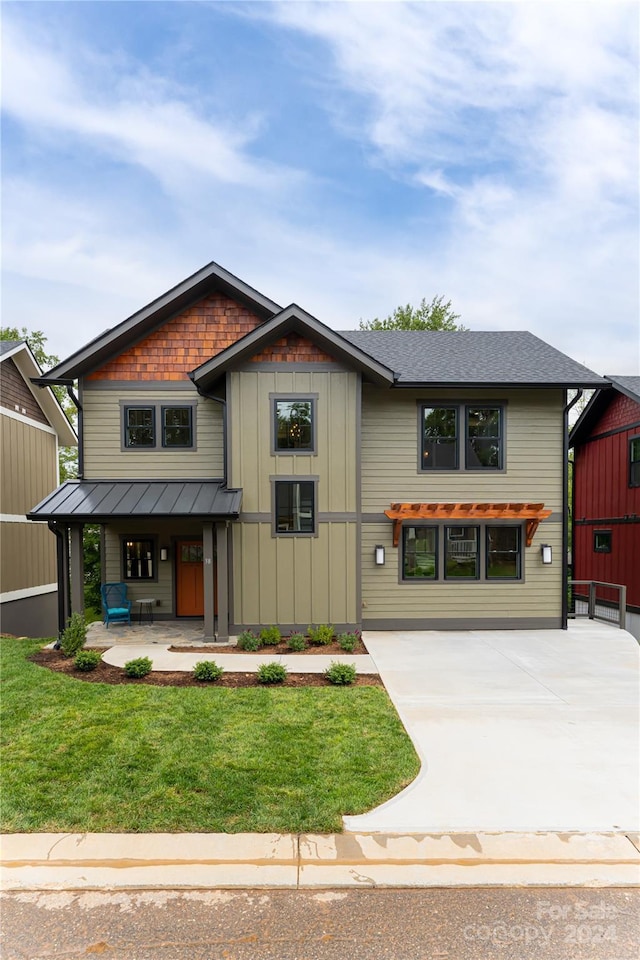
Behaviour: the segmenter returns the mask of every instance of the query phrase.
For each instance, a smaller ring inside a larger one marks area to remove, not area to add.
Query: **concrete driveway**
[[[364,638],[399,714],[423,761],[419,777],[396,797],[367,814],[343,818],[348,832],[415,833],[497,831],[638,831],[640,826],[639,645],[630,634],[609,625],[583,620],[570,622],[569,631],[367,632]]]

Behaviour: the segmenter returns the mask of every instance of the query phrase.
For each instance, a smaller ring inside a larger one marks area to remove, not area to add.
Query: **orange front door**
[[[204,617],[203,563],[203,546],[202,541],[192,540],[179,540],[176,545],[176,615],[183,617]]]

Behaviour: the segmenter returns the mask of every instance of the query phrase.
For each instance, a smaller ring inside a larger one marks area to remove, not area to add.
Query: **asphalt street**
[[[640,953],[640,891],[636,889],[576,888],[537,888],[294,891],[290,890],[115,891],[13,892],[2,896],[2,960],[70,960],[98,956],[111,960],[636,960]]]

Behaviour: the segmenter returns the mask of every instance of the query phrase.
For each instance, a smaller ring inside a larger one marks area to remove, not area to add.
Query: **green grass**
[[[242,832],[333,832],[341,829],[341,815],[362,813],[392,796],[416,776],[420,762],[383,688],[180,688],[88,683],[51,672],[26,660],[43,642],[1,639],[0,648],[2,672],[1,721],[1,829],[6,832]]]

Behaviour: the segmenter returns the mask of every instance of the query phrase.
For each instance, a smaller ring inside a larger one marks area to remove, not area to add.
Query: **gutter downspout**
[[[56,548],[57,573],[58,587],[58,639],[54,645],[54,649],[60,649],[60,643],[63,632],[66,626],[66,600],[68,589],[66,574],[65,552],[67,545],[67,538],[55,521],[48,520],[48,526],[51,532],[55,534],[57,539]]]
[[[579,401],[583,394],[583,389],[577,389],[576,395],[565,406],[563,412],[563,520],[562,543],[562,609],[561,616],[562,620],[561,627],[566,630],[568,625],[568,522],[569,512],[568,489],[569,467],[569,447],[568,442],[569,436],[568,419],[571,408]],[[574,547],[573,536],[573,513],[574,491],[572,486],[572,500],[571,504],[572,510],[572,552]]]

